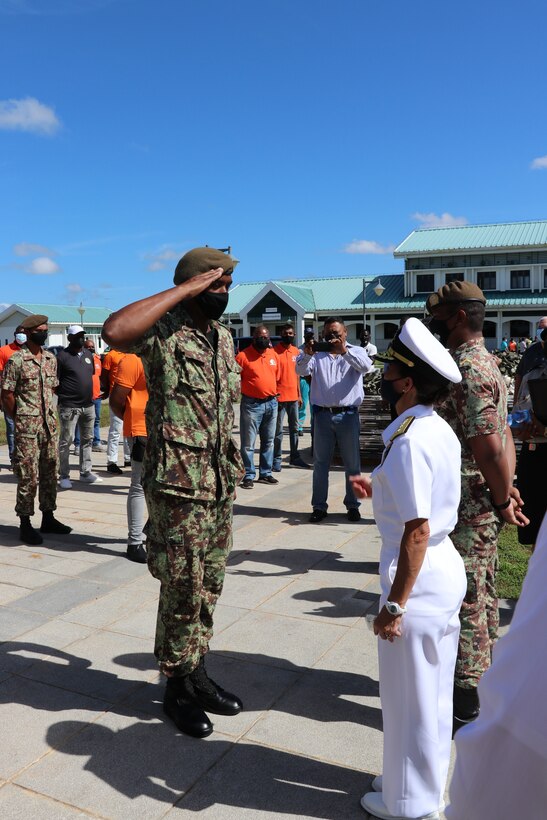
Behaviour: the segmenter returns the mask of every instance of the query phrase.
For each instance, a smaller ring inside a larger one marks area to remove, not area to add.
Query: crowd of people
[[[278,484],[283,462],[284,421],[288,420],[289,466],[311,471],[311,523],[320,524],[328,515],[329,470],[337,446],[347,476],[344,504],[349,522],[360,522],[359,500],[370,496],[382,543],[379,568],[382,592],[373,630],[379,639],[379,675],[384,728],[383,771],[360,802],[373,817],[435,820],[442,809],[453,735],[464,726],[450,818],[459,820],[477,816],[462,811],[465,769],[481,741],[481,704],[491,728],[495,723],[486,685],[498,631],[496,580],[499,533],[505,524],[516,526],[523,544],[547,539],[546,526],[538,536],[547,503],[542,483],[547,453],[547,316],[539,322],[537,340],[523,352],[515,385],[515,404],[528,410],[527,422],[510,429],[506,384],[483,339],[486,297],[473,282],[451,282],[427,298],[427,319],[403,321],[387,352],[379,354],[365,330],[360,347],[348,343],[345,323],[336,316],[325,319],[321,340],[307,327],[302,347],[296,348],[293,324],[283,325],[280,342],[272,347],[267,326],[255,327],[251,345],[234,356],[233,337],[219,319],[226,309],[237,259],[207,246],[186,253],[176,267],[173,287],[122,308],[107,319],[102,336],[111,349],[102,363],[80,325],[68,328],[68,346],[56,356],[43,348],[47,333],[47,316],[28,316],[16,330],[14,343],[0,350],[0,367],[10,455],[17,480],[16,511],[23,543],[42,543],[41,533],[68,534],[70,529],[55,518],[57,487],[71,489],[69,452],[79,429],[79,471],[84,485],[102,481],[92,466],[92,453],[105,450],[97,428],[101,401],[109,398],[110,426],[107,446],[107,471],[118,473],[119,438],[124,436],[124,463],[132,469],[127,502],[129,559],[144,563],[161,584],[154,652],[166,681],[163,710],[181,732],[203,739],[214,730],[209,714],[237,715],[243,708],[242,699],[210,679],[206,666],[216,604],[222,592],[226,562],[232,546],[233,503],[238,488]],[[381,396],[392,408],[393,420],[383,434],[385,452],[370,478],[361,475],[358,412],[363,399],[363,378],[377,363],[383,363]],[[308,405],[312,430],[312,464],[306,461],[298,448]],[[37,489],[43,518],[39,533],[31,524]],[[233,440],[234,407],[240,403],[240,447]],[[523,442],[517,467],[513,431]],[[259,438],[258,478],[254,461]],[[507,815],[482,813],[487,820]]]

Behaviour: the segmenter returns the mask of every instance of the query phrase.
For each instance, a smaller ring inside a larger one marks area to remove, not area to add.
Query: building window
[[[496,322],[492,321],[486,320],[483,326],[483,337],[490,339],[495,339],[497,335],[497,326]]]
[[[463,281],[463,274],[461,273],[449,273],[445,274],[445,283],[448,284],[455,281]]]
[[[483,291],[488,290],[496,290],[496,271],[479,271],[477,274],[477,284]]]
[[[543,284],[543,288],[547,289],[547,269],[544,269]]]
[[[511,280],[511,289],[530,289],[530,270],[516,270],[510,272]]]
[[[434,274],[418,274],[416,277],[416,293],[432,293],[434,290]]]

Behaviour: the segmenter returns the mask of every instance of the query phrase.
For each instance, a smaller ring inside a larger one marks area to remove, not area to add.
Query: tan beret
[[[429,313],[437,306],[453,304],[468,301],[478,301],[485,305],[486,299],[483,292],[476,284],[466,281],[454,281],[444,285],[428,297],[426,307]]]
[[[48,316],[44,315],[35,314],[27,317],[18,325],[25,329],[32,329],[44,324],[48,324]]]
[[[176,285],[197,275],[213,269],[222,268],[225,272],[233,270],[238,263],[238,260],[221,251],[214,248],[203,247],[193,249],[188,252],[181,258],[176,267],[174,277],[174,284]]]

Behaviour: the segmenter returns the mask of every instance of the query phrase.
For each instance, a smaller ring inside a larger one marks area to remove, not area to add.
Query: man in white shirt
[[[365,351],[371,360],[374,360],[374,358],[377,354],[377,347],[371,343],[370,338],[370,332],[365,328],[361,333],[360,338],[361,346]]]
[[[310,402],[314,412],[314,442],[313,449],[314,463],[311,523],[320,523],[327,515],[327,505],[330,464],[335,445],[338,444],[346,475],[346,493],[344,499],[348,520],[355,522],[360,519],[359,504],[350,481],[350,476],[360,474],[359,429],[359,407],[364,398],[363,375],[373,369],[372,361],[363,349],[347,343],[347,331],[343,321],[334,317],[330,317],[324,322],[323,339],[329,346],[328,351],[317,350],[317,343],[309,341],[296,359],[296,373],[301,376],[311,376]]]

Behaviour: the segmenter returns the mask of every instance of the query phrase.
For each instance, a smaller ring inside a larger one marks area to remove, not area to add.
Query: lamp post
[[[85,311],[85,309],[83,305],[83,302],[80,302],[80,304],[78,308],[78,311],[80,315],[81,323],[82,328],[83,326],[83,319]]]
[[[363,316],[363,332],[366,332],[366,290],[367,284],[365,279],[363,276],[362,285],[362,294]],[[379,279],[376,285],[373,289],[376,295],[380,297],[386,289],[382,285]]]

